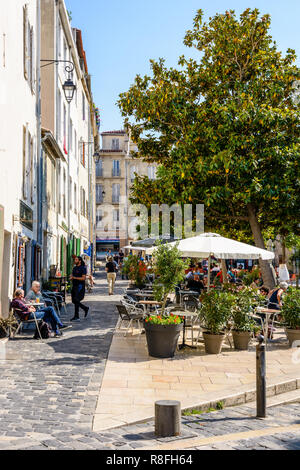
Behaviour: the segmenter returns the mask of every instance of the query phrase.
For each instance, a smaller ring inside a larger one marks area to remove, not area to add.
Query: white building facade
[[[32,280],[40,277],[41,263],[41,246],[38,239],[38,220],[39,164],[40,134],[38,130],[39,92],[39,27],[39,0],[11,0],[5,3],[5,8],[1,8],[0,21],[0,106],[1,114],[0,137],[0,172],[1,176],[0,195],[0,282],[2,314],[7,316],[9,301],[15,288],[20,287],[28,288]]]

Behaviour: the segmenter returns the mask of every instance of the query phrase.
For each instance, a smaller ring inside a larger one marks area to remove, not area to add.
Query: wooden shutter
[[[27,81],[28,79],[28,60],[29,54],[28,33],[28,7],[26,4],[23,8],[23,50],[24,70],[24,76]]]

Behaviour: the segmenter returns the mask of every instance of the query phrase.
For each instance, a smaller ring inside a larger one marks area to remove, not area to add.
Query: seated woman
[[[15,293],[14,298],[11,305],[16,311],[21,320],[26,321],[35,319],[34,318],[33,312],[38,320],[42,319],[52,327],[50,328],[54,331],[55,337],[62,336],[60,329],[64,329],[68,327],[62,324],[54,309],[50,307],[37,311],[33,306],[26,304],[24,296],[24,291],[21,289],[17,289]]]
[[[269,299],[268,308],[274,310],[281,310],[282,304],[282,296],[289,286],[286,282],[281,282],[279,288],[276,289],[272,291],[269,295]]]

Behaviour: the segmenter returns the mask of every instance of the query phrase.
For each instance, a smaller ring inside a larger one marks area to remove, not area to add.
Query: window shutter
[[[31,89],[33,93],[35,93],[36,81],[36,72],[35,49],[35,40],[34,31],[32,27],[31,30],[31,35],[30,39],[31,45]]]
[[[27,190],[26,173],[27,153],[27,128],[25,125],[23,128],[23,199],[27,199]]]
[[[28,79],[28,58],[29,54],[28,47],[29,49],[28,38],[28,7],[26,4],[23,8],[23,42],[24,72],[24,76],[27,81]]]

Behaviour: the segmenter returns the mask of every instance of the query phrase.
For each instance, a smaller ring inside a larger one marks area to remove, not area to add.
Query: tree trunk
[[[282,255],[282,264],[286,264],[287,263],[286,250],[286,246],[285,237],[283,236],[281,236]]]
[[[256,247],[263,249],[266,249],[262,234],[260,225],[257,219],[256,213],[253,205],[249,203],[247,207],[249,218],[249,220],[253,236]],[[275,286],[275,282],[272,271],[270,265],[268,261],[259,260],[261,270],[263,279],[264,285],[270,289],[273,289]]]
[[[227,271],[226,262],[225,260],[221,260],[221,265],[223,277],[223,284],[226,283],[227,283]]]

